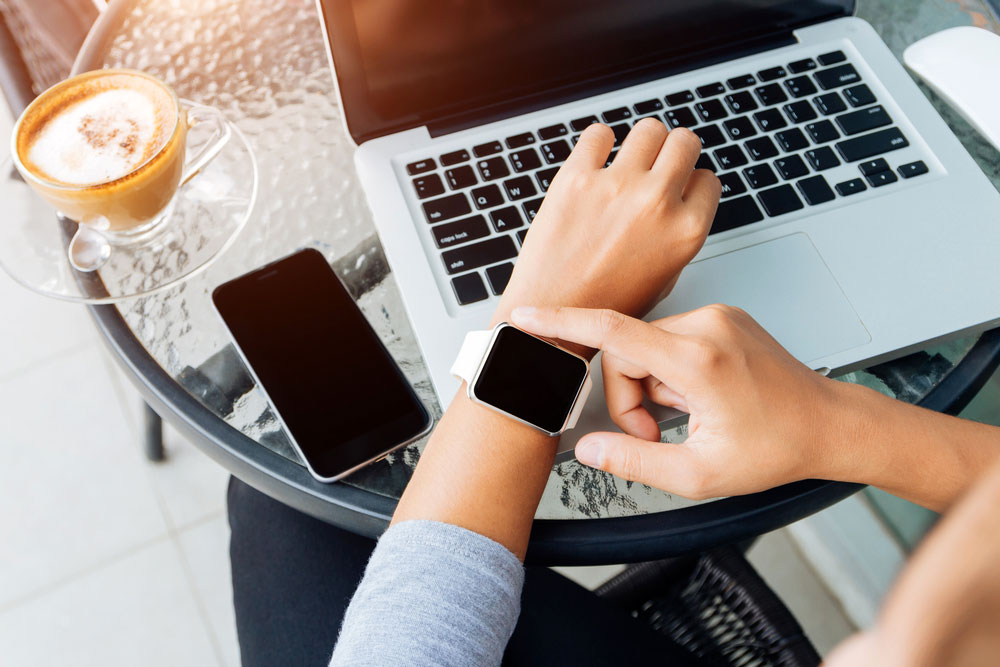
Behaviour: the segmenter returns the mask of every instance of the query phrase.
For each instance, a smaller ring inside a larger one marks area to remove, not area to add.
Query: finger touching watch
[[[552,343],[525,332],[507,323],[502,323],[490,330],[469,332],[451,369],[451,375],[467,382],[467,393],[471,400],[552,436],[557,436],[576,425],[592,387],[592,381],[587,360]]]

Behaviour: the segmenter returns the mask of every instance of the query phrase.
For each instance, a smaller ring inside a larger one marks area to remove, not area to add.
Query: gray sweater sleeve
[[[330,665],[427,665],[460,666],[499,665],[519,613],[524,571],[520,561],[502,545],[479,534],[451,524],[413,520],[394,525],[380,539],[346,613]]]

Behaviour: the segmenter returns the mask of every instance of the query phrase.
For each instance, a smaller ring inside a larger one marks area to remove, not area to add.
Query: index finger
[[[688,375],[689,366],[683,337],[679,335],[611,310],[564,307],[518,307],[511,312],[511,319],[514,324],[536,335],[560,339],[603,350],[635,366],[645,369],[668,384],[684,380]]]

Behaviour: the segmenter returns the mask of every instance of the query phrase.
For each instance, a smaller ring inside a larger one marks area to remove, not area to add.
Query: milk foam
[[[111,89],[98,92],[62,110],[44,123],[37,131],[36,137],[28,152],[28,160],[49,178],[71,185],[88,185],[110,181],[127,175],[153,155],[165,140],[157,114],[157,104],[147,95],[131,89]]]

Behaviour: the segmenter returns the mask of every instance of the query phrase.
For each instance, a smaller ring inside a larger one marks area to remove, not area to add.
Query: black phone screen
[[[354,301],[320,252],[310,249],[299,252],[222,285],[213,292],[213,301],[242,353],[307,463],[318,478],[330,479],[372,459],[426,431],[430,416]]]

